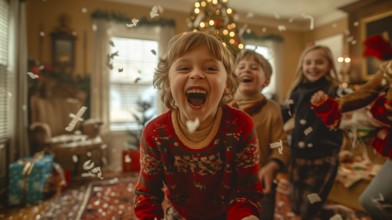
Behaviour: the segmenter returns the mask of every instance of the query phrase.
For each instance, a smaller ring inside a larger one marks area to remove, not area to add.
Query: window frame
[[[147,41],[155,41],[158,47],[154,48],[157,56],[160,45],[159,38],[156,34],[151,34],[151,31],[142,29],[142,30],[128,33],[112,34],[110,37],[111,41],[114,38],[120,38]],[[118,122],[113,124],[111,116],[112,106],[111,102],[109,98],[107,103],[109,112],[109,119],[108,117],[109,129],[111,131],[124,131],[129,130],[133,131],[141,129],[141,126],[137,123],[136,119],[132,120],[135,122]],[[129,84],[130,85],[146,86],[146,90],[151,89],[155,90],[155,100],[152,100],[153,110],[155,110],[155,114],[157,114],[159,107],[158,97],[159,95],[157,89],[154,88],[152,84],[152,78],[151,81],[145,82],[141,82],[137,83],[131,82]],[[113,73],[118,74],[122,73],[115,73],[118,71],[114,66],[113,69],[108,71],[110,75],[109,75],[108,86],[108,98],[111,94],[111,88],[112,84],[118,84],[119,82],[113,82],[110,76]],[[158,61],[158,56],[154,65],[154,70]],[[156,31],[155,27],[152,31]],[[109,53],[112,52],[110,48]],[[150,50],[148,53],[152,53]],[[127,84],[129,83],[125,83],[123,84]]]

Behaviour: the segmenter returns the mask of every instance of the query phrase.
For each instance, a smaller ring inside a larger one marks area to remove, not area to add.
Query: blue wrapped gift
[[[10,205],[35,204],[44,199],[44,189],[48,179],[52,176],[53,170],[53,155],[44,155],[42,154],[38,156],[37,155],[33,158],[24,158],[17,161],[9,165],[9,190],[8,199]]]

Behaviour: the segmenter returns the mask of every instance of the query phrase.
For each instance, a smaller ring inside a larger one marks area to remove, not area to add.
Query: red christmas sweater
[[[163,187],[169,201],[182,217],[188,220],[197,219],[220,219],[224,216],[231,220],[238,220],[250,215],[259,216],[260,210],[259,202],[262,196],[261,185],[257,178],[258,166],[258,144],[252,118],[245,113],[225,105],[222,112],[222,118],[216,135],[208,145],[196,150],[185,146],[176,133],[172,121],[172,111],[165,113],[148,123],[143,132],[140,144],[141,168],[138,182],[135,189],[135,214],[140,219],[163,219],[164,215],[161,204],[164,198]]]

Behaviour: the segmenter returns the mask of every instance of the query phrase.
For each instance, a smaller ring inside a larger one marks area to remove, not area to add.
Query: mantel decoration
[[[227,4],[228,0],[210,0],[206,1],[202,0],[198,0],[195,4],[190,16],[189,16],[187,20],[189,29],[193,31],[203,31],[218,36],[226,45],[232,52],[235,56],[241,49],[245,48],[243,44],[239,34],[239,30],[238,26],[235,21],[234,17],[235,13]]]

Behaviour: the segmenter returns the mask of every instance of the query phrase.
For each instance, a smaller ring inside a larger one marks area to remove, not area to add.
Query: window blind
[[[157,64],[157,60],[158,41],[132,38],[124,38],[114,37],[111,39],[115,47],[111,48],[110,52],[113,56],[112,62],[113,68],[110,73],[109,92],[109,110],[110,130],[128,130],[141,129],[134,116],[135,114],[141,117],[141,113],[139,110],[138,101],[142,101],[149,102],[152,107],[149,113],[153,115],[157,112],[157,91],[153,87],[152,83],[153,75]]]
[[[6,0],[0,0],[0,144],[5,142],[8,137],[9,133],[8,123],[10,111],[9,111],[11,91],[12,91],[13,85],[10,81],[10,76],[7,71],[8,63],[8,45],[9,15],[8,10],[9,12],[9,5]]]

